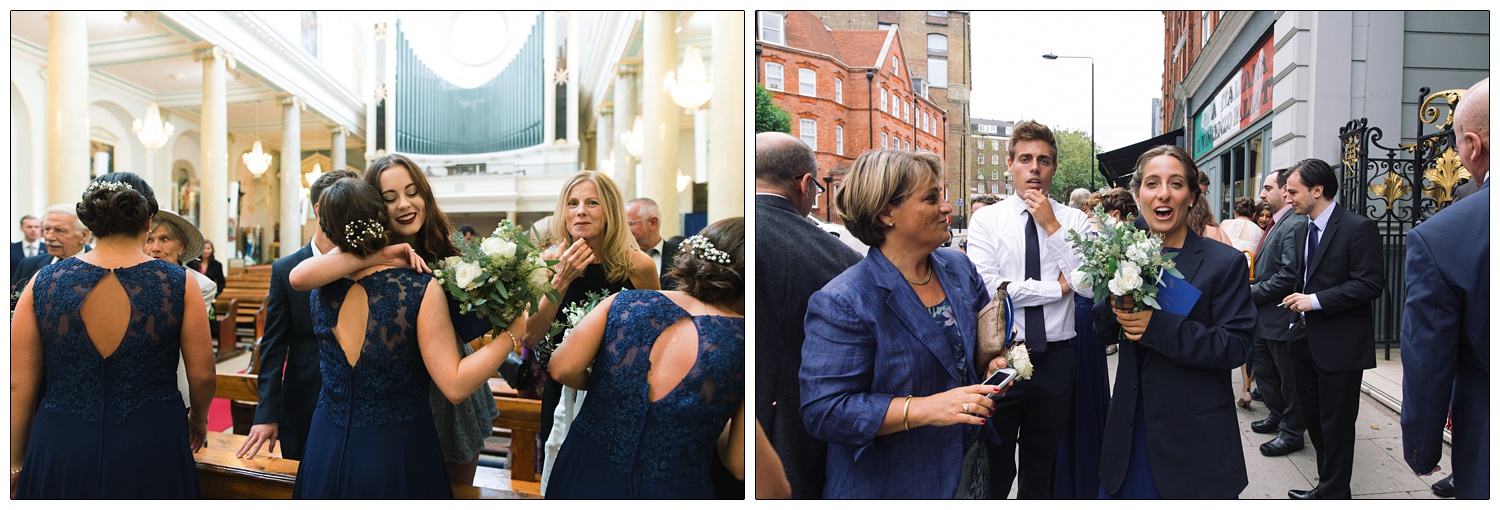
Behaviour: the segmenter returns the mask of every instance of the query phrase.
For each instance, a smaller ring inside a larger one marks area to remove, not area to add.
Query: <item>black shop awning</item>
[[[1175,145],[1185,149],[1184,130],[1180,128],[1159,136],[1117,149],[1099,154],[1098,159],[1101,175],[1114,187],[1126,187],[1134,171],[1134,167],[1141,154],[1155,147],[1162,145]]]

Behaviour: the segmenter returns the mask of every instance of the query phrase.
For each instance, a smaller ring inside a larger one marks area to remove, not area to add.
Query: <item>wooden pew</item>
[[[279,452],[269,454],[264,451],[252,458],[236,458],[235,455],[247,437],[242,435],[209,432],[207,446],[194,454],[204,499],[291,499],[299,462],[282,458]],[[454,484],[452,488],[455,499],[542,499],[535,495],[497,489]]]
[[[495,436],[510,436],[511,476],[513,480],[525,482],[536,482],[540,480],[540,474],[534,468],[538,453],[536,449],[536,439],[541,429],[541,400],[496,396],[495,402],[500,414],[492,421],[492,432]]]

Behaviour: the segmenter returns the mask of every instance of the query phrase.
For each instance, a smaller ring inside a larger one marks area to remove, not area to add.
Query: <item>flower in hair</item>
[[[689,247],[691,254],[698,258],[725,265],[729,265],[731,262],[730,256],[717,248],[706,238],[701,235],[695,235],[685,239],[682,243],[682,246]]]
[[[345,238],[350,245],[357,245],[385,234],[385,227],[377,221],[370,219],[361,219],[353,221],[345,225]]]
[[[84,195],[88,195],[93,193],[97,190],[108,190],[117,192],[127,190],[134,190],[134,188],[125,182],[115,181],[107,181],[95,180],[84,190]]]

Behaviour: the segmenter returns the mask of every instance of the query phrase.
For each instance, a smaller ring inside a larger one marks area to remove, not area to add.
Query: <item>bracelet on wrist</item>
[[[910,430],[909,426],[908,415],[910,402],[913,397],[912,395],[907,395],[903,407],[903,428],[906,432]]]
[[[24,468],[17,468],[10,471],[11,476],[14,476],[19,474],[23,469]]]

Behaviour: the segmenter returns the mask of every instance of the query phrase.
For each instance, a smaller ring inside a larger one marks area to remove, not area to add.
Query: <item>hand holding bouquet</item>
[[[1073,231],[1068,233],[1068,240],[1084,262],[1071,276],[1080,288],[1108,289],[1111,295],[1117,296],[1116,303],[1128,295],[1134,303],[1132,311],[1142,311],[1147,306],[1158,310],[1162,308],[1156,299],[1165,274],[1182,278],[1173,261],[1177,253],[1162,253],[1162,237],[1136,228],[1133,215],[1124,221],[1116,221],[1104,213],[1102,206],[1096,206],[1093,215],[1102,219],[1097,235]]]
[[[580,323],[585,316],[607,297],[607,293],[602,290],[585,292],[585,300],[570,304],[559,312],[560,319],[553,322],[547,338],[539,343],[537,347],[537,358],[543,366],[547,366],[552,355],[561,341],[571,334],[572,330]],[[551,342],[550,338],[559,338],[558,343]]]
[[[550,268],[557,262],[542,259],[540,250],[524,235],[523,231],[509,220],[502,220],[490,237],[465,240],[456,233],[453,241],[460,255],[445,258],[437,264],[438,268],[434,273],[448,293],[460,302],[460,312],[471,313],[489,320],[495,332],[502,331],[524,312],[536,313],[543,295],[554,301],[560,301],[559,293],[550,285]]]

